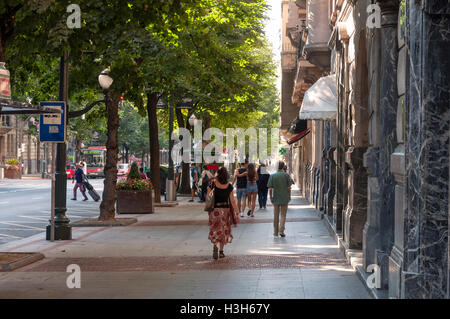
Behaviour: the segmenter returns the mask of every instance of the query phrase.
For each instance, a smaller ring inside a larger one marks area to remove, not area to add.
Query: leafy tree
[[[155,201],[159,201],[159,134],[158,112],[156,106],[162,94],[170,97],[172,103],[176,103],[189,94],[195,101],[195,108],[187,112],[176,112],[178,126],[188,127],[188,118],[194,112],[209,126],[216,117],[234,119],[243,119],[242,114],[258,112],[262,93],[268,89],[265,80],[273,71],[272,59],[264,53],[263,28],[266,0],[209,0],[200,1],[188,0],[138,0],[132,1],[112,0],[105,2],[90,0],[77,1],[82,9],[82,25],[80,29],[68,29],[66,23],[66,8],[70,1],[28,0],[24,6],[14,8],[14,15],[0,6],[0,14],[8,12],[7,18],[14,24],[14,32],[1,30],[2,36],[8,32],[7,58],[15,68],[23,67],[24,75],[36,67],[36,57],[53,63],[65,51],[69,51],[70,63],[70,99],[84,92],[98,88],[97,75],[105,68],[110,67],[110,76],[115,80],[110,89],[104,92],[107,106],[107,162],[105,168],[105,184],[99,218],[104,220],[114,218],[116,167],[118,155],[119,103],[121,94],[142,114],[148,116],[152,179],[155,189]],[[79,104],[86,100],[80,97]],[[103,116],[98,110],[99,119]]]

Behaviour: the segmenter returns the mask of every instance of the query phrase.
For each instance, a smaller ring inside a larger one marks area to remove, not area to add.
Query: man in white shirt
[[[80,163],[82,166],[83,173],[86,179],[87,179],[87,164],[84,158],[83,158],[81,162]]]

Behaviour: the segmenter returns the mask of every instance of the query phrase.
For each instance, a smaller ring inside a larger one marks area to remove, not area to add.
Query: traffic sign
[[[40,142],[49,142],[64,143],[66,138],[66,106],[64,101],[52,101],[48,102],[40,102],[40,108],[52,109],[56,109],[61,111],[61,113],[49,114],[40,114],[40,128],[39,132]]]

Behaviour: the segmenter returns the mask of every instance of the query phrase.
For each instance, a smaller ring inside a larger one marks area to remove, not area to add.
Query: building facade
[[[446,0],[423,0],[411,1],[389,0],[306,0],[302,1],[282,1],[288,12],[283,16],[284,34],[297,49],[296,78],[283,78],[284,85],[292,87],[292,94],[287,88],[282,93],[282,104],[290,98],[290,110],[295,105],[298,114],[285,113],[285,123],[290,121],[306,122],[304,133],[283,131],[285,138],[290,140],[292,161],[290,169],[301,192],[317,210],[336,237],[347,256],[364,279],[374,267],[381,273],[380,286],[372,292],[382,297],[399,298],[449,298],[449,146],[450,102],[449,59],[444,55],[449,51],[450,7]]]
[[[42,168],[42,160],[49,157],[44,157],[48,152],[43,145],[39,142],[39,138],[34,134],[32,134],[33,120],[31,116],[24,120],[21,116],[9,115],[1,115],[0,128],[0,167],[4,166],[7,160],[15,158],[23,165],[23,169],[22,174],[33,174],[40,173]]]

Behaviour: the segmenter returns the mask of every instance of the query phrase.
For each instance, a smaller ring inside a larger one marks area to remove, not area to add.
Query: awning
[[[61,110],[59,110],[48,108],[40,108],[31,104],[22,102],[12,101],[13,100],[0,99],[0,114],[5,115],[17,115],[36,114],[59,113],[61,113]]]
[[[307,129],[302,132],[296,135],[287,141],[288,144],[290,145],[298,141],[304,137],[308,134],[310,133],[310,129]]]
[[[299,119],[312,120],[319,120],[332,121],[336,120],[337,110],[337,100],[336,79],[336,75],[328,75],[330,76],[322,77],[313,84],[305,93],[302,103],[299,115]]]

